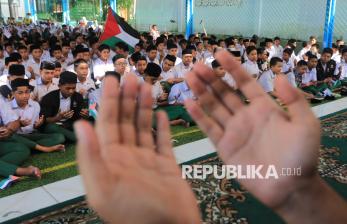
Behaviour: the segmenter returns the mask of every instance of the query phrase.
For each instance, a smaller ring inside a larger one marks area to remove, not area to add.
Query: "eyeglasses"
[[[126,66],[128,64],[126,63],[116,63],[116,65],[121,65]]]

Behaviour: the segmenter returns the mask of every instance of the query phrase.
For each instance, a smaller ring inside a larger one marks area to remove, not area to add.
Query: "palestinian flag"
[[[101,36],[100,39],[101,42],[110,46],[110,47],[114,47],[116,43],[121,42],[119,41],[125,42],[129,47],[129,49],[132,53],[134,50],[134,46],[139,42],[139,38],[140,34],[125,21],[124,20],[124,19],[119,16],[109,7],[108,9],[108,13],[106,21],[104,28],[104,31]]]

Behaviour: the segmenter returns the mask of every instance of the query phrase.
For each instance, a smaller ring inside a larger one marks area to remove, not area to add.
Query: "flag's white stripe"
[[[115,36],[116,37],[122,40],[128,44],[129,45],[133,47],[135,47],[135,46],[139,41],[139,39],[135,38],[124,31],[121,26],[118,25],[121,32],[121,33]]]

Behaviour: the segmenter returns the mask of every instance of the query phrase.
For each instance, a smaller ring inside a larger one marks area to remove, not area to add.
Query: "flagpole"
[[[206,37],[207,35],[207,33],[203,19],[202,19],[200,23],[202,26],[203,30],[205,34]]]

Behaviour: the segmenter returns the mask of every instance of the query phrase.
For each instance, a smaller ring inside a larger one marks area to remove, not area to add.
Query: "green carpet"
[[[252,223],[262,224],[275,223],[284,223],[277,215],[263,205],[234,180],[216,180],[210,176],[207,180],[191,180],[190,183],[197,197],[204,223],[235,223],[239,224]],[[322,145],[320,151],[320,156],[318,169],[319,173],[327,183],[331,186],[343,197],[347,200],[347,128],[347,111],[343,111],[322,119]],[[18,223],[24,221],[27,223],[103,223],[93,211],[89,209],[83,198],[79,198],[72,201],[54,206],[11,221],[11,223]],[[217,165],[221,166],[223,164],[215,153],[186,163],[185,164],[201,164]]]

